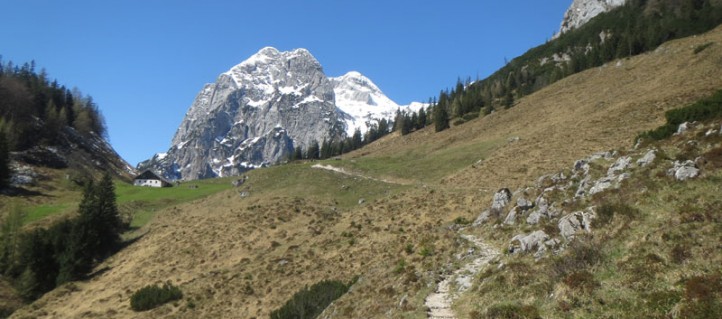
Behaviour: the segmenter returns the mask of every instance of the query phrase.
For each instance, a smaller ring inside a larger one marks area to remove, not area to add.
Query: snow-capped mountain
[[[342,118],[346,126],[346,135],[351,136],[357,128],[364,134],[369,128],[369,125],[377,122],[383,118],[389,120],[393,120],[397,110],[402,110],[417,111],[426,104],[416,102],[405,106],[400,106],[385,95],[370,79],[355,71],[352,71],[342,76],[330,78],[331,82],[334,87],[336,106],[340,109]]]
[[[626,0],[574,0],[573,2],[566,12],[559,31],[555,36],[555,37],[561,34],[579,27],[601,13],[607,12],[626,3]]]
[[[315,141],[337,140],[353,133],[357,127],[364,133],[368,129],[368,125],[383,118],[392,119],[397,109],[402,108],[383,94],[381,90],[370,80],[356,71],[337,78],[328,78],[324,73],[320,63],[305,49],[281,52],[274,48],[267,47],[220,75],[214,83],[206,84],[197,96],[175,134],[170,149],[138,165],[139,169],[151,168],[169,179],[195,179],[238,175],[247,170],[284,161],[298,145],[304,150]],[[423,103],[415,103],[409,107],[415,110],[422,107]]]

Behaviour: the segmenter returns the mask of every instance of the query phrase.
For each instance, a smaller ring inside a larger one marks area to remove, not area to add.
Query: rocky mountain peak
[[[355,70],[337,78],[327,78],[321,65],[307,49],[280,51],[272,47],[265,47],[244,61],[220,74],[215,83],[206,84],[197,96],[179,127],[167,152],[158,154],[148,161],[139,164],[139,169],[152,168],[170,179],[194,179],[237,175],[250,169],[284,161],[296,146],[306,150],[314,142],[331,141],[352,135],[357,128],[365,132],[372,123],[383,118],[391,119],[399,106],[385,95],[370,79]],[[419,109],[423,104],[415,103],[414,108]]]
[[[559,31],[555,36],[556,37],[566,32],[579,27],[586,23],[593,18],[602,13],[607,12],[626,3],[626,0],[574,0],[569,8],[566,12]]]

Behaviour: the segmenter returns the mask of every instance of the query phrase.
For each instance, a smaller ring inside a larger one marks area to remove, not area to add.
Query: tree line
[[[25,150],[37,145],[55,145],[60,137],[60,133],[65,127],[70,127],[82,134],[96,134],[102,137],[106,137],[107,131],[103,117],[92,97],[84,94],[75,88],[69,89],[54,80],[50,80],[45,70],[37,71],[34,61],[20,65],[15,64],[11,61],[4,62],[0,55],[0,129],[5,135],[9,149],[13,151]]]
[[[91,181],[86,186],[78,210],[77,217],[66,219],[47,228],[36,228],[31,231],[23,231],[23,211],[16,208],[6,218],[0,227],[0,273],[10,279],[22,297],[29,301],[35,300],[47,292],[64,283],[80,279],[89,274],[97,263],[110,256],[120,248],[120,235],[125,227],[121,220],[117,207],[114,186],[111,176],[107,173],[97,184]]]

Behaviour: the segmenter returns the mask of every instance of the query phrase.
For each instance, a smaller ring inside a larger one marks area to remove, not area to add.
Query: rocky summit
[[[305,49],[282,52],[267,46],[248,59],[220,75],[214,83],[206,84],[195,99],[178,129],[167,152],[156,154],[153,158],[138,165],[140,169],[152,168],[171,180],[187,180],[237,175],[250,169],[282,162],[297,147],[304,149],[315,142],[336,140],[352,134],[357,128],[364,133],[372,122],[392,117],[400,106],[384,95],[370,79],[355,71],[336,78],[329,78],[324,74],[321,64]],[[414,103],[411,107],[423,107],[422,103]]]
[[[583,25],[593,18],[602,13],[607,12],[626,3],[626,0],[574,0],[573,2],[566,12],[559,31],[556,36],[558,36],[573,29],[575,29]]]

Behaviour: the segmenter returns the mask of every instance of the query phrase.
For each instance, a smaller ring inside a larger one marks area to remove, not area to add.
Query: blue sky
[[[283,50],[305,47],[322,63],[326,75],[339,76],[353,69],[371,78],[391,99],[400,104],[427,100],[443,89],[454,85],[457,78],[483,78],[528,49],[544,43],[559,27],[563,15],[572,0],[513,0],[501,1],[481,0],[447,1],[369,0],[248,1],[80,0],[0,0],[0,53],[5,61],[20,63],[35,60],[38,68],[45,68],[50,76],[70,88],[77,87],[94,98],[106,118],[111,144],[132,165],[168,148],[177,127],[203,84],[215,81],[216,77],[267,45]]]

